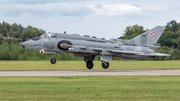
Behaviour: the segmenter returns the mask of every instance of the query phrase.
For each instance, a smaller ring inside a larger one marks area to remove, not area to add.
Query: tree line
[[[23,49],[21,45],[19,44],[21,41],[14,40],[14,38],[21,39],[27,39],[37,37],[45,33],[45,30],[40,29],[35,27],[30,26],[24,27],[20,24],[15,23],[11,24],[8,23],[3,21],[4,22],[0,23],[0,60],[48,60],[50,59],[50,55],[46,54],[40,54],[39,52],[35,51],[30,51]],[[158,43],[161,44],[161,48],[156,50],[158,52],[170,54],[172,55],[169,57],[157,57],[152,60],[176,60],[180,59],[180,23],[179,23],[174,20],[171,21],[166,24],[166,28],[159,40]],[[122,37],[121,35],[118,39],[131,39],[150,29],[143,29],[145,28],[143,26],[135,25],[132,26],[127,26]],[[68,54],[64,53],[59,53],[54,55],[54,57],[58,60],[80,60],[84,59],[82,57],[74,56],[73,54],[69,53]],[[91,36],[85,35],[85,37],[89,37]],[[96,59],[99,59],[101,57],[96,57]],[[97,38],[94,36],[92,36],[92,38]],[[120,59],[118,58],[113,58],[116,59]]]

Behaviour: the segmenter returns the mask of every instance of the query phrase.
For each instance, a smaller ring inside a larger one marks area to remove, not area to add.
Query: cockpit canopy
[[[32,40],[36,41],[42,38],[46,38],[57,37],[57,33],[46,33],[42,35],[41,36],[36,38],[32,38]]]
[[[57,33],[46,33],[40,36],[42,38],[46,38],[57,37]]]

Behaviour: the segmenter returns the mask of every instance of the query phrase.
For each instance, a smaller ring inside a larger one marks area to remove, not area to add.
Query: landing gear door
[[[112,60],[112,56],[110,56],[102,55],[100,59],[100,61],[104,62],[108,62]]]
[[[112,60],[112,54],[111,53],[106,51],[107,50],[103,50],[101,54],[101,56],[100,60],[103,62],[108,62]]]

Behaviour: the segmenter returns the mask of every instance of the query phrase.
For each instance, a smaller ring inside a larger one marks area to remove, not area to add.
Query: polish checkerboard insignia
[[[155,31],[151,30],[150,32],[151,36],[155,36]]]

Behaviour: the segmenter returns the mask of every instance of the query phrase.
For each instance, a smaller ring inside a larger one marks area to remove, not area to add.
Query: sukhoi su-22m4
[[[95,56],[100,56],[100,61],[102,62],[102,66],[105,70],[109,67],[109,63],[112,59],[112,57],[117,57],[121,58],[125,61],[130,61],[138,59],[144,59],[155,58],[155,56],[170,56],[169,54],[157,53],[156,53],[155,49],[157,49],[161,47],[157,45],[157,42],[163,32],[165,28],[165,26],[158,26],[154,28],[146,32],[145,32],[138,36],[134,38],[129,40],[125,40],[117,39],[112,41],[110,40],[95,39],[95,38],[86,37],[75,35],[63,33],[48,33],[44,34],[37,38],[30,39],[22,43],[19,43],[27,50],[31,50],[38,51],[41,53],[51,54],[51,63],[54,64],[56,63],[56,59],[52,56],[56,53],[72,53],[77,56],[83,56],[86,63],[86,65],[88,69],[92,69],[94,65],[93,62]]]

